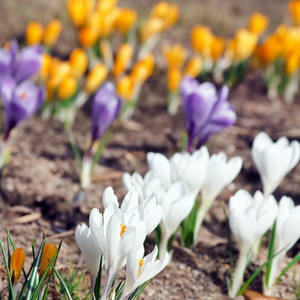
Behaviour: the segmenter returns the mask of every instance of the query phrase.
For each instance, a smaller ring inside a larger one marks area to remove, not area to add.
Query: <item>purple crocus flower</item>
[[[44,88],[37,87],[34,83],[29,80],[25,80],[18,85],[17,84],[14,78],[7,76],[1,81],[0,86],[0,93],[4,109],[5,120],[6,130],[6,134],[4,139],[7,140],[9,136],[10,131],[22,121],[28,118],[38,110],[41,106],[43,102],[45,94]]]
[[[0,82],[7,76],[11,76],[15,78],[17,84],[27,79],[35,74],[40,70],[42,62],[42,48],[38,45],[23,48],[19,53],[18,45],[16,40],[10,40],[8,47],[0,49]]]
[[[215,85],[209,82],[199,84],[198,81],[190,77],[186,77],[181,81],[180,90],[183,102],[183,107],[186,120],[186,128],[189,136],[188,140],[187,151],[190,152],[194,141],[197,137],[198,141],[197,148],[200,148],[208,140],[211,135],[219,132],[235,123],[236,119],[236,115],[231,105],[227,101],[229,93],[229,90],[227,86],[223,86],[218,94]]]
[[[122,105],[122,101],[120,97],[118,97],[114,86],[111,82],[105,82],[102,86],[97,92],[94,97],[94,100],[92,108],[92,144],[96,140],[102,137],[103,135],[118,115],[120,111]]]

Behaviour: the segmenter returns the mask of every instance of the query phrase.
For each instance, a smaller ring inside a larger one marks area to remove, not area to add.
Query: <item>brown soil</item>
[[[31,254],[31,239],[35,239],[35,244],[40,245],[43,230],[49,242],[59,243],[60,239],[64,238],[57,265],[62,272],[69,268],[71,261],[75,268],[85,268],[84,260],[75,242],[73,229],[82,221],[87,223],[90,210],[94,207],[101,208],[101,199],[104,189],[111,185],[120,199],[124,198],[125,192],[121,179],[123,172],[138,172],[143,174],[147,171],[146,154],[150,151],[165,153],[169,157],[175,152],[180,150],[181,137],[184,130],[184,119],[181,111],[174,117],[168,116],[166,112],[165,72],[157,68],[154,75],[143,87],[139,105],[131,121],[116,123],[113,136],[103,153],[99,164],[96,168],[93,182],[90,188],[85,191],[80,190],[77,166],[62,125],[56,121],[44,121],[38,117],[31,118],[21,125],[12,138],[12,153],[10,163],[1,171],[0,190],[0,238],[3,243],[6,239],[6,227],[10,230],[18,246],[22,246],[29,258]],[[267,101],[265,88],[258,71],[250,71],[244,80],[230,92],[230,100],[236,111],[238,118],[234,126],[211,138],[208,146],[211,154],[223,151],[230,157],[237,155],[241,156],[244,162],[243,169],[234,182],[217,199],[201,230],[201,242],[189,250],[180,245],[179,239],[174,239],[174,250],[172,262],[167,268],[152,280],[140,299],[228,299],[226,281],[229,272],[226,233],[224,217],[220,201],[227,203],[230,195],[242,187],[252,193],[261,187],[260,180],[251,158],[251,147],[253,139],[258,132],[265,131],[275,140],[281,136],[286,136],[290,139],[300,140],[300,111],[299,94],[293,104],[287,104],[279,99],[273,102]],[[245,1],[226,1],[224,15],[219,13],[209,22],[207,15],[203,12],[205,7],[212,13],[217,1],[200,1],[192,0],[182,13],[183,18],[178,27],[166,35],[169,42],[175,42],[179,39],[187,43],[185,22],[189,30],[193,25],[203,22],[208,25],[214,24],[215,34],[219,28],[223,28],[222,34],[231,34],[253,10],[259,10],[266,13],[272,9],[272,27],[276,21],[286,18],[281,15],[286,6],[280,1],[253,1],[253,7]],[[300,182],[300,164],[285,178],[275,193],[275,197],[279,200],[282,195],[292,196],[296,204],[300,204],[299,186]],[[73,128],[74,134],[82,152],[89,140],[90,120],[90,107],[89,102],[78,115]],[[295,299],[293,285],[293,273],[291,269],[283,278],[275,289],[275,295],[281,299]],[[8,16],[22,15],[19,1],[2,1],[0,5],[1,24],[7,21]],[[25,10],[20,21],[23,26],[14,26],[9,33],[0,30],[0,40],[5,40],[15,34],[20,34],[28,20],[33,16],[30,10]],[[64,14],[67,29],[57,50],[67,54],[75,40]],[[0,259],[0,293],[4,298],[7,293],[7,283],[3,260]],[[51,1],[52,5],[48,7],[47,18],[62,16],[60,1]],[[265,247],[262,255],[255,257],[246,275],[250,275],[266,258]],[[289,253],[289,257],[282,262],[281,268],[298,252],[300,246],[296,245]],[[261,278],[257,278],[251,286],[253,290],[261,291]],[[36,5],[42,12],[44,2],[36,0],[27,0],[29,4]],[[153,249],[155,239],[151,235],[146,245],[148,249]],[[202,7],[199,19],[192,10],[197,5]],[[137,5],[141,11],[146,7],[145,2],[138,0]],[[238,25],[233,25],[232,20],[236,17]],[[160,52],[157,59],[163,63]],[[122,0],[123,5],[132,5]],[[235,249],[234,259],[238,254]],[[24,220],[24,215],[30,218]]]

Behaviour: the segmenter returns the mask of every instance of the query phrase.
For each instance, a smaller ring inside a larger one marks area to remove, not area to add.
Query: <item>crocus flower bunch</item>
[[[41,49],[38,45],[24,48],[20,51],[16,41],[12,40],[8,44],[6,48],[0,48],[0,95],[4,110],[5,127],[6,129],[1,149],[0,158],[0,169],[8,162],[9,155],[8,140],[11,132],[19,123],[33,115],[42,105],[44,98],[44,89],[36,86],[31,79],[31,78],[39,72],[41,65],[42,58],[41,53]]]
[[[103,146],[96,142],[105,134],[107,130],[113,122],[117,117],[121,109],[122,105],[122,99],[117,96],[115,88],[111,82],[106,82],[97,92],[94,97],[92,109],[92,117],[91,140],[90,145],[88,149],[83,158],[81,172],[81,187],[86,188],[90,185],[90,181],[94,165],[97,163],[100,157]]]
[[[120,206],[112,188],[108,186],[103,194],[103,201],[104,211],[102,215],[96,207],[91,211],[89,221],[89,228],[85,224],[77,226],[75,233],[76,241],[84,257],[91,275],[91,298],[93,294],[97,277],[101,275],[102,266],[99,259],[103,258],[104,268],[106,273],[106,277],[101,297],[102,300],[111,299],[111,295],[114,293],[116,299],[127,299],[141,287],[146,282],[161,271],[167,264],[169,260],[168,254],[165,252],[163,256],[160,260],[155,260],[158,252],[156,245],[152,252],[144,257],[144,249],[143,244],[146,237],[158,224],[162,217],[162,206],[157,201],[154,195],[139,201],[139,192],[133,188],[129,191]],[[121,289],[116,289],[112,286],[115,276],[126,265],[126,280]]]
[[[182,229],[182,238],[187,245],[197,242],[200,228],[204,218],[216,198],[224,187],[230,183],[238,174],[242,165],[242,161],[240,157],[235,157],[228,161],[225,154],[221,153],[210,157],[207,149],[205,146],[191,154],[187,153],[176,153],[169,159],[159,153],[148,153],[147,158],[149,170],[143,179],[137,172],[132,175],[125,173],[123,177],[123,182],[127,190],[134,186],[138,189],[141,200],[151,193],[155,194],[163,208],[163,217],[160,226],[161,232],[160,245],[160,249],[166,249],[171,237],[175,233],[182,221],[186,219],[195,207],[196,213],[196,219],[193,224],[191,232],[190,229]],[[201,201],[195,205],[195,200],[201,190]]]
[[[199,84],[197,80],[190,77],[185,77],[181,83],[180,89],[186,122],[186,128],[188,135],[187,152],[192,152],[195,140],[197,141],[196,145],[196,149],[198,149],[205,144],[211,135],[219,132],[235,123],[236,119],[236,115],[231,105],[227,101],[229,93],[229,90],[227,86],[223,86],[221,90],[217,93],[215,85],[211,83],[207,82]]]

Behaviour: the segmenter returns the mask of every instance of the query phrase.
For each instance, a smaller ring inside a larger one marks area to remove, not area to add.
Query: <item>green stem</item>
[[[73,152],[78,166],[81,171],[82,158],[79,150],[76,144],[75,139],[73,135],[70,130],[67,130],[67,135]]]

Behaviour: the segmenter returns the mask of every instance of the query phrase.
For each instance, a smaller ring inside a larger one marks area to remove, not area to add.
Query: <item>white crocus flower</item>
[[[208,163],[206,172],[206,176],[201,192],[201,202],[198,209],[197,214],[195,227],[194,234],[194,243],[197,243],[199,232],[204,219],[207,213],[210,209],[213,203],[222,190],[230,183],[233,181],[240,171],[242,167],[242,161],[241,157],[236,156],[227,161],[226,153],[220,152],[219,154],[213,155],[210,158]]]
[[[167,251],[160,260],[156,260],[157,254],[158,252],[156,244],[154,250],[149,254],[143,258],[144,253],[144,249],[138,251],[132,250],[129,254],[127,258],[126,269],[126,282],[122,294],[121,299],[127,299],[133,291],[141,285],[155,276],[165,268],[165,266],[168,264],[169,258]]]
[[[274,254],[280,253],[273,258],[269,278],[268,286],[264,285],[264,292],[267,296],[272,294],[272,287],[276,279],[276,272],[281,261],[285,255],[288,250],[293,246],[300,237],[300,205],[295,206],[293,201],[290,197],[283,196],[279,202],[279,206],[278,215],[276,221],[275,237],[274,248]]]
[[[103,214],[100,214],[99,210],[95,208],[90,212],[90,228],[95,241],[103,254],[104,258],[106,273],[107,275],[101,299],[106,299],[115,275],[126,263],[127,256],[131,250],[136,250],[140,248],[145,240],[146,232],[146,228],[143,221],[139,221],[136,226],[128,225],[123,223],[122,214],[116,203],[111,202],[107,206]]]
[[[92,300],[93,290],[94,292],[95,281],[98,275],[100,263],[100,258],[101,254],[102,254],[93,237],[90,228],[88,227],[84,224],[76,226],[75,235],[76,242],[82,253],[90,273],[91,279],[91,298]]]
[[[255,241],[265,233],[273,224],[277,215],[278,209],[277,203],[274,197],[269,195],[265,200],[261,192],[257,191],[253,198],[246,190],[239,190],[235,195],[230,198],[229,207],[229,222],[231,230],[236,239],[239,250],[239,258],[236,267],[232,285],[229,289],[229,296],[233,298],[236,296],[241,286],[249,252]]]
[[[193,207],[196,195],[190,192],[187,184],[183,182],[178,182],[173,184],[166,192],[164,196],[160,199],[160,203],[163,209],[163,215],[162,220],[160,224],[161,228],[161,238],[159,250],[160,252],[160,258],[167,250],[167,245],[169,240],[172,235],[177,229],[182,221],[188,216],[191,211]]]
[[[291,171],[296,165],[299,161],[300,155],[300,147],[298,141],[292,141],[290,144],[286,137],[281,137],[275,144],[265,132],[261,132],[255,137],[252,148],[252,157],[258,171],[260,175],[263,185],[263,189],[265,197],[273,193],[287,173]]]

